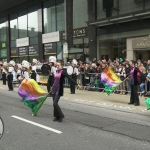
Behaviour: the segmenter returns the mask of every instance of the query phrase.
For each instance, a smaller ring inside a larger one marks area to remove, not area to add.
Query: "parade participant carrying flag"
[[[33,113],[32,115],[36,116],[39,110],[44,102],[48,96],[49,95],[45,95],[47,94],[37,83],[34,79],[28,79],[30,80],[24,79],[21,84],[18,90],[18,92],[19,96],[23,99],[24,103],[27,107],[31,108]]]
[[[105,88],[104,89],[105,91],[108,95],[114,92],[114,91],[122,82],[112,70],[108,67],[106,67],[102,73],[101,76],[101,81],[103,84]]]

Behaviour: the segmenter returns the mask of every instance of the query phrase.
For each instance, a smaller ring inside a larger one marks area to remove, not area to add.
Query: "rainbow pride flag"
[[[48,95],[46,95],[47,93],[39,86],[35,80],[31,79],[27,80],[28,79],[24,79],[21,84],[18,90],[18,95],[23,99],[24,103],[27,107],[31,108],[34,116],[36,116],[39,110],[46,99]]]
[[[108,95],[114,91],[122,82],[112,70],[108,67],[106,67],[102,73],[101,76],[101,81],[103,84],[105,88],[104,89]]]

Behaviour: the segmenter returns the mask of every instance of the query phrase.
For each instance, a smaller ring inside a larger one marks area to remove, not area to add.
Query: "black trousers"
[[[70,92],[74,94],[75,94],[75,84],[72,82],[70,82]],[[72,75],[72,78],[76,83],[77,77],[76,75]]]
[[[10,74],[7,76],[8,80],[8,86],[9,90],[13,90],[13,83],[12,85],[13,80],[13,76],[14,75]]]
[[[3,85],[6,85],[6,74],[4,72],[2,75]]]
[[[131,90],[130,103],[135,104],[140,104],[139,99],[138,92],[137,94],[138,90],[138,86],[136,85],[131,85]]]
[[[49,76],[47,84],[47,88],[48,94],[50,92],[50,88],[53,86],[54,80],[54,76]]]
[[[31,74],[31,79],[34,79],[36,82],[36,74],[37,73],[33,72]]]
[[[64,118],[64,115],[61,110],[58,104],[60,97],[59,95],[53,95],[53,101],[54,113],[54,117],[58,118],[56,119],[63,118]]]

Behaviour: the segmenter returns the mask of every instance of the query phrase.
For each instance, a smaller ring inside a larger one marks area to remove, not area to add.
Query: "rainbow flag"
[[[108,67],[106,67],[102,73],[101,76],[101,81],[103,84],[105,88],[104,89],[108,95],[114,91],[122,82],[112,70]]]
[[[28,79],[24,79],[21,84],[18,90],[18,95],[23,99],[24,103],[27,107],[31,108],[34,116],[38,115],[37,114],[37,113],[46,99],[48,95],[46,95],[46,92],[39,86],[35,80],[31,79],[27,80]]]

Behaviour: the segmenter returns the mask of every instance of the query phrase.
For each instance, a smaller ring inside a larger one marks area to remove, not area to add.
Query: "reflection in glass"
[[[25,16],[18,17],[18,21],[19,33],[19,38],[22,38],[27,37],[27,15],[23,15]]]
[[[2,42],[6,41],[6,23],[1,23],[0,26],[0,38],[1,42]]]
[[[56,6],[56,10],[57,20],[57,31],[61,31],[65,29],[64,20],[64,4],[60,4]]]
[[[48,7],[50,8],[45,8],[44,11],[44,33],[47,33],[56,31],[56,18],[55,11],[55,7]]]
[[[38,35],[38,14],[36,10],[35,12],[29,13],[28,16],[28,31],[29,37],[33,37]]]
[[[11,40],[15,40],[18,39],[18,28],[17,19],[13,19],[15,20],[11,20],[10,23],[10,28]]]

